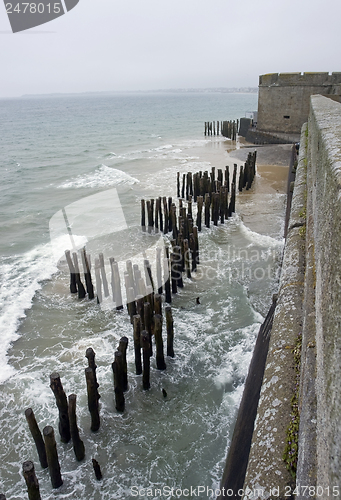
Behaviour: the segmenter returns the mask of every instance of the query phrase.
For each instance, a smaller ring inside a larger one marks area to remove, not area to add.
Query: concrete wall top
[[[294,73],[271,73],[259,76],[259,86],[298,86],[296,85],[305,86],[319,86],[337,84],[341,83],[341,72],[334,72],[330,74],[327,72],[303,72],[305,73],[296,72]]]

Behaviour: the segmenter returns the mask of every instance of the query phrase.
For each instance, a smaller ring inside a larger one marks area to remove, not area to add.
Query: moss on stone
[[[298,452],[298,445],[299,423],[300,418],[298,405],[299,397],[300,366],[301,360],[302,333],[299,333],[294,347],[292,351],[294,356],[295,376],[295,384],[294,393],[291,400],[291,407],[290,422],[287,429],[286,445],[284,450],[283,457],[286,467],[294,479],[296,479]]]

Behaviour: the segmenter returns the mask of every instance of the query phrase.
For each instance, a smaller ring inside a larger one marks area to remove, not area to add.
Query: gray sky
[[[272,72],[321,71],[341,71],[341,0],[335,0],[251,0],[80,0],[78,5],[65,15],[51,22],[21,33],[12,34],[4,5],[0,4],[0,58],[1,64],[0,97],[37,93],[164,89],[173,88],[234,87],[257,86],[259,74]]]

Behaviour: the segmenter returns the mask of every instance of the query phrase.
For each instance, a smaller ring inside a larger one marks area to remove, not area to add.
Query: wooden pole
[[[163,197],[163,201],[164,213],[164,232],[166,235],[169,231],[169,227],[168,225],[169,217],[168,211],[167,198],[165,197]]]
[[[66,250],[65,253],[66,258],[70,273],[70,290],[71,294],[76,293],[77,293],[77,286],[76,275],[74,267],[69,250]]]
[[[68,405],[66,396],[58,373],[55,372],[50,375],[50,387],[53,392],[55,396],[56,402],[59,412],[59,431],[62,442],[67,443],[70,441],[71,437],[70,430],[70,426],[68,414]]]
[[[177,172],[177,197],[180,198],[180,172]]]
[[[121,310],[123,309],[123,305],[121,289],[121,284],[119,272],[118,264],[115,260],[111,263],[112,271],[113,284],[114,294],[114,300],[116,304],[116,310]]]
[[[94,299],[94,292],[91,275],[90,267],[88,259],[86,252],[85,247],[81,250],[81,254],[84,272],[84,278],[85,280],[88,297],[90,300]]]
[[[208,193],[206,193],[205,196],[205,224],[208,229],[210,226],[210,197]]]
[[[202,216],[203,200],[203,196],[198,196],[197,199],[197,218],[196,223],[199,231],[201,231],[202,227]]]
[[[183,200],[185,197],[185,191],[186,179],[186,175],[184,172],[183,176],[182,185],[182,191],[181,196]]]
[[[145,232],[146,230],[146,223],[145,204],[145,200],[143,199],[141,199],[141,223],[142,231]]]
[[[91,431],[95,432],[99,430],[100,424],[99,408],[97,387],[98,387],[97,381],[95,377],[94,371],[90,366],[85,369],[85,374],[87,387],[88,403],[88,408],[90,413],[91,419]]]
[[[78,425],[77,427],[76,404],[76,398],[77,398],[76,394],[72,394],[68,396],[68,400],[69,406],[68,405],[69,412],[69,416],[71,436],[72,439],[74,452],[77,460],[80,461],[84,459],[85,455],[85,449],[83,441],[80,439]]]
[[[44,441],[40,430],[36,421],[34,413],[30,407],[25,410],[25,415],[30,431],[35,443],[39,458],[40,463],[42,468],[47,468],[48,466]]]
[[[97,303],[101,303],[102,301],[102,285],[100,271],[100,263],[99,258],[95,258],[95,275],[96,287],[97,299]]]
[[[104,293],[105,297],[108,297],[109,295],[109,291],[108,284],[106,276],[105,269],[104,258],[103,253],[100,253],[99,255],[100,267],[101,274],[103,286]]]
[[[127,290],[127,303],[128,311],[130,318],[132,324],[133,322],[133,317],[136,313],[137,312],[136,307],[135,296],[134,289],[133,287],[129,287]]]
[[[48,465],[52,486],[54,488],[58,488],[64,483],[61,476],[57,450],[54,432],[53,428],[51,426],[47,426],[43,429],[43,433],[46,451]]]
[[[124,391],[123,389],[124,385],[124,370],[123,363],[124,365],[123,355],[121,351],[115,351],[115,360],[112,364],[112,368],[114,376],[115,405],[117,411],[123,412],[125,408],[125,404]]]
[[[102,474],[100,466],[98,462],[93,457],[92,459],[92,463],[96,479],[99,480],[103,479],[102,478]]]
[[[153,354],[152,349],[152,311],[151,306],[149,302],[145,302],[144,305],[144,326],[149,336],[150,352],[150,356],[154,355]]]
[[[122,336],[119,342],[118,351],[122,353],[122,371],[123,369],[122,378],[122,382],[123,386],[122,388],[125,393],[128,389],[128,384],[127,363],[127,358],[126,354],[128,346],[128,339],[126,336]]]
[[[171,276],[171,285],[172,293],[175,294],[177,293],[177,258],[175,254],[173,253],[172,252],[170,256]]]
[[[72,253],[74,265],[76,277],[76,282],[78,293],[78,298],[81,299],[85,298],[86,294],[86,292],[83,284],[81,280],[79,266],[78,261],[78,257],[76,252]]]
[[[140,315],[134,315],[133,318],[133,331],[134,345],[135,361],[136,375],[138,375],[142,374],[141,348],[141,319]]]
[[[172,357],[174,357],[174,350],[173,346],[174,336],[174,329],[172,311],[170,306],[166,306],[165,309],[166,320],[167,330],[167,356]]]
[[[99,385],[97,381],[97,377],[96,372],[97,366],[95,362],[95,354],[94,350],[90,347],[91,348],[87,348],[85,356],[88,360],[88,366],[93,370],[94,376],[95,385],[96,387],[97,397],[98,401],[100,398],[100,394],[99,396],[98,389]]]
[[[154,332],[156,347],[156,365],[159,370],[165,370],[166,368],[166,364],[164,358],[163,346],[162,331],[162,316],[158,314],[154,314]]]
[[[28,496],[29,500],[41,500],[38,480],[35,473],[34,463],[31,461],[25,461],[23,464],[23,475],[27,486]]]
[[[169,269],[169,265],[168,258],[164,258],[164,278],[165,296],[165,300],[167,303],[171,303],[172,298],[171,297],[170,275]]]
[[[191,278],[190,259],[190,253],[188,239],[184,239],[184,247],[185,265],[185,269],[187,277],[187,278]]]
[[[157,247],[156,250],[156,264],[157,284],[157,288],[158,294],[162,294],[163,289],[162,282],[162,272],[161,259],[161,255],[162,249],[159,247]]]
[[[150,387],[150,353],[149,336],[148,332],[144,331],[142,331],[141,336],[141,344],[143,352],[143,375],[142,373],[143,389],[147,391]]]
[[[160,314],[162,317],[162,298],[161,294],[155,294],[154,297],[154,306],[155,314]]]

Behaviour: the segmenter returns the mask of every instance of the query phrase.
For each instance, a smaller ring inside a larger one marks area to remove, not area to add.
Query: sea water
[[[140,231],[140,200],[170,195],[176,201],[176,173],[194,172],[234,166],[233,154],[226,151],[240,146],[223,137],[204,137],[204,121],[236,119],[257,108],[257,94],[203,93],[141,93],[135,94],[52,96],[0,100],[1,131],[0,240],[0,417],[0,493],[13,500],[27,498],[26,488],[21,470],[24,460],[34,460],[42,498],[108,499],[148,497],[158,499],[180,497],[187,487],[218,488],[256,336],[276,288],[283,241],[284,194],[272,192],[257,197],[258,175],[252,189],[237,206],[237,213],[222,225],[203,229],[199,236],[201,266],[172,300],[175,358],[166,358],[167,369],[161,372],[156,369],[155,360],[151,360],[151,389],[143,392],[141,377],[135,375],[132,329],[126,309],[117,312],[110,296],[101,304],[69,295],[69,275],[63,253],[72,244],[65,235],[59,238],[56,223],[61,214],[79,210],[79,214],[70,221],[76,242],[91,248],[92,260],[100,250],[119,261],[122,274],[124,261],[137,255],[154,244],[154,237]],[[48,377],[55,371],[59,372],[66,394],[76,393],[78,422],[87,457],[80,463],[76,461],[71,444],[62,444],[58,436],[58,414]],[[51,425],[55,428],[63,485],[59,490],[52,490],[48,472],[42,469],[23,413],[28,406],[33,409],[40,428]],[[126,410],[122,415],[115,411],[112,367],[114,354],[121,336],[129,337],[128,358],[129,391],[125,394]],[[85,352],[88,347],[95,349],[99,387],[101,427],[97,433],[91,433],[84,372],[87,362]],[[266,205],[273,216],[269,226],[265,218],[258,231],[243,222],[243,211],[257,213],[257,200]],[[96,481],[92,468],[91,457],[101,465],[103,481]],[[118,201],[120,217],[111,215],[110,194]],[[207,488],[200,498],[214,498]],[[161,236],[162,242],[168,244],[169,238]]]

